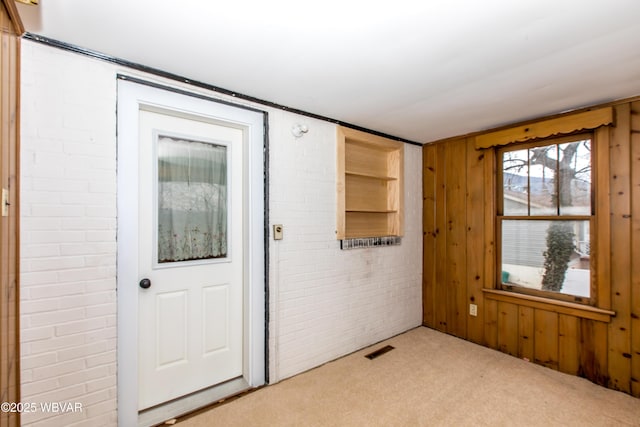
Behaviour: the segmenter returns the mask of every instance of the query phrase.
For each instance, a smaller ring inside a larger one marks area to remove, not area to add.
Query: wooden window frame
[[[599,151],[596,132],[577,132],[570,135],[549,137],[532,140],[526,142],[503,145],[496,147],[496,193],[495,236],[496,248],[495,289],[513,295],[527,296],[545,300],[551,303],[573,303],[579,306],[597,306],[598,285],[597,276],[597,262],[594,254],[598,253],[596,233],[598,224],[596,201],[598,197],[597,174],[598,174],[597,161]],[[588,221],[589,221],[590,253],[590,287],[589,297],[584,297],[558,292],[546,291],[508,285],[502,282],[502,223],[506,220]],[[585,215],[515,215],[504,215],[503,158],[503,154],[507,152],[548,145],[557,145],[587,139],[591,140],[591,215]]]

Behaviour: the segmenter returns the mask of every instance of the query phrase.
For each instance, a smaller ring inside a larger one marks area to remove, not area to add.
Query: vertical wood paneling
[[[484,333],[486,342],[486,346],[494,349],[498,349],[498,302],[495,300],[485,299],[484,304],[484,313],[485,331]]]
[[[434,308],[436,301],[435,297],[436,279],[436,224],[436,146],[431,145],[423,147],[423,321],[424,325],[434,328],[436,327],[435,314]]]
[[[436,166],[436,170],[425,182],[425,206],[433,210],[435,219],[425,214],[425,232],[430,222],[436,225],[431,237],[425,235],[425,247],[435,252],[425,256],[436,266],[424,268],[428,276],[433,276],[432,284],[425,283],[430,305],[437,328],[502,351],[567,373],[579,375],[599,384],[640,396],[640,261],[640,195],[640,97],[632,101],[621,101],[614,105],[616,121],[613,125],[600,127],[594,131],[594,206],[596,215],[592,227],[592,303],[595,307],[616,312],[609,322],[581,317],[580,310],[573,312],[541,308],[537,305],[500,301],[479,288],[494,289],[496,280],[496,168],[495,149],[473,150],[475,137],[466,137],[466,152],[461,151],[461,138],[435,143],[430,155],[425,161]],[[479,317],[469,316],[468,303],[478,303]],[[462,169],[462,156],[466,157],[466,168]],[[463,240],[460,229],[466,234]]]
[[[490,289],[494,287],[496,266],[495,253],[495,214],[496,210],[495,206],[495,181],[496,177],[495,154],[495,150],[484,150],[483,184],[485,197],[484,205],[480,206],[468,206],[470,210],[478,210],[482,209],[484,213],[484,279],[483,288]],[[492,348],[497,348],[497,319],[493,317],[489,319],[485,318],[484,338],[486,345]],[[493,316],[497,316],[497,303],[488,301],[484,299],[484,306],[492,305],[484,310],[485,316],[490,312]]]
[[[494,150],[484,150],[484,171],[483,184],[485,199],[482,206],[470,206],[469,209],[474,210],[484,210],[484,252],[485,256],[484,265],[484,288],[489,289],[493,288],[496,280],[495,239],[496,193],[496,156]]]
[[[466,339],[467,300],[466,293],[466,213],[466,139],[461,139],[446,145],[445,161],[446,198],[445,203],[446,229],[447,237],[446,254],[447,332]]]
[[[560,314],[558,320],[558,331],[559,335],[558,342],[558,356],[559,370],[566,373],[574,375],[578,375],[580,361],[579,358],[579,352],[580,340],[579,336],[580,326],[580,319],[574,316]]]
[[[534,352],[534,309],[530,307],[520,306],[518,312],[519,316],[518,323],[518,357],[522,358],[529,361],[533,361],[535,359]]]
[[[631,110],[631,168],[632,172],[631,181],[631,213],[632,229],[631,260],[633,260],[631,268],[631,357],[631,394],[640,398],[640,261],[640,217],[640,101],[632,103]]]
[[[534,337],[534,358],[535,362],[556,370],[558,369],[558,314],[544,310],[536,309],[534,315],[535,323],[534,328],[535,332]]]
[[[10,372],[12,360],[11,347],[11,318],[12,314],[11,301],[8,297],[10,293],[9,279],[6,272],[9,267],[9,223],[6,218],[0,216],[0,387],[0,402],[11,401],[12,388]],[[2,16],[0,39],[0,140],[0,187],[7,188],[9,172],[9,147],[10,149],[8,110],[9,106],[8,87],[8,70],[10,66],[8,62],[8,36],[4,31],[7,21],[4,6],[2,6],[0,16]],[[8,426],[8,415],[3,410],[0,414],[0,427]]]
[[[579,319],[579,340],[580,350],[578,355],[579,363],[577,375],[583,377],[587,378],[596,383],[607,387],[609,382],[608,375],[608,366],[607,362],[608,358],[608,325],[604,323],[594,321],[587,319]]]
[[[0,402],[20,402],[19,381],[18,310],[18,262],[17,255],[18,239],[18,196],[17,175],[18,153],[19,69],[19,39],[17,35],[21,30],[21,23],[13,22],[5,5],[9,5],[15,17],[15,4],[4,1],[0,4],[0,187],[8,190],[11,204],[8,216],[0,217]],[[16,426],[20,424],[19,414],[15,412],[0,412],[0,427]]]
[[[484,327],[482,303],[483,298],[482,291],[484,280],[484,212],[469,208],[483,205],[485,196],[483,183],[484,171],[484,153],[475,149],[474,141],[470,138],[466,143],[467,150],[466,215],[466,273],[467,295],[466,308],[470,304],[478,305],[477,316],[467,316],[467,339],[477,343],[484,343]]]
[[[608,344],[609,337],[608,328],[609,324],[593,321],[593,337],[594,359],[594,369],[593,376],[589,377],[592,381],[604,386],[608,386],[609,382],[608,357],[609,357]]]
[[[607,324],[586,319],[580,319],[580,343],[579,366],[578,375],[587,378],[596,383],[607,387],[609,382],[608,371],[608,326]]]
[[[596,378],[596,360],[595,337],[594,326],[595,322],[587,319],[580,319],[580,342],[579,369],[576,375],[591,379]],[[608,351],[606,346],[604,352]]]
[[[631,359],[630,349],[631,269],[630,247],[631,243],[630,198],[631,193],[630,182],[631,173],[630,168],[630,105],[626,103],[615,107],[617,121],[616,126],[612,131],[612,137],[610,142],[611,184],[611,296],[612,308],[617,314],[609,325],[609,374],[612,388],[630,393]]]
[[[499,350],[510,355],[517,356],[518,352],[518,305],[504,302],[498,302],[498,332],[497,337]]]
[[[443,332],[447,332],[447,292],[446,290],[448,282],[446,265],[449,261],[446,257],[447,249],[447,237],[445,215],[446,210],[445,199],[446,188],[445,183],[445,167],[444,163],[445,153],[445,144],[438,144],[436,156],[437,163],[436,168],[436,204],[435,208],[436,214],[436,227],[435,231],[436,239],[435,249],[436,263],[435,302],[435,328]]]
[[[20,102],[19,98],[20,90],[19,78],[20,62],[20,42],[18,38],[12,36],[12,41],[9,45],[11,51],[10,86],[13,90],[9,92],[11,109],[10,146],[9,155],[10,159],[9,180],[9,191],[11,203],[9,210],[9,237],[10,241],[8,250],[9,268],[7,272],[10,292],[8,300],[11,308],[10,315],[11,322],[9,327],[14,333],[11,339],[12,364],[10,393],[16,401],[20,401],[20,370],[19,311],[19,289],[18,285],[19,259],[19,224],[20,220],[19,203],[19,149],[20,145],[19,128],[19,108]],[[20,423],[19,415],[14,416],[16,426]]]

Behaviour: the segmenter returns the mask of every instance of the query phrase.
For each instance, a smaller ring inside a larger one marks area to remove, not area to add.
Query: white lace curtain
[[[174,138],[160,135],[158,139],[158,262],[161,263],[226,257],[227,252],[227,150],[226,146]]]

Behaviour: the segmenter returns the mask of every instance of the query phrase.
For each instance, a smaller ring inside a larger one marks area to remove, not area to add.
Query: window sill
[[[483,289],[486,298],[490,299],[549,311],[593,320],[606,323],[610,323],[612,317],[615,317],[616,313],[612,311],[570,302],[560,301],[534,296],[505,291],[492,289]]]

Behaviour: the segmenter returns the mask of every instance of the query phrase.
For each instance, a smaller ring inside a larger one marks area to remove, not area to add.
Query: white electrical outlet
[[[470,304],[469,307],[469,314],[472,316],[477,316],[477,305],[475,304]]]

